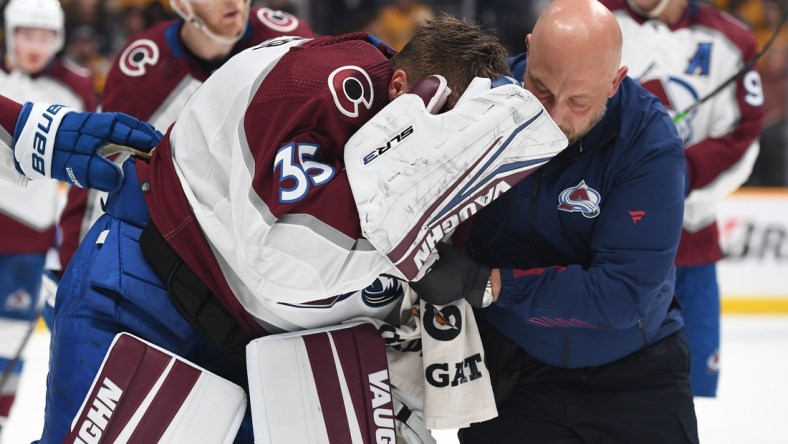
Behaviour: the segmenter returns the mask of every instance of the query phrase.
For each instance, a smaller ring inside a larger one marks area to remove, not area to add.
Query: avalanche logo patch
[[[141,39],[132,43],[124,50],[119,59],[119,67],[124,74],[131,77],[138,77],[143,75],[147,72],[146,65],[155,65],[159,59],[159,49],[156,43],[148,39]]]
[[[358,117],[360,108],[363,105],[366,109],[370,109],[372,105],[374,97],[373,84],[369,75],[362,69],[356,66],[343,66],[333,71],[329,76],[328,81],[328,85],[333,97],[336,106],[342,114],[352,118]]]
[[[263,7],[257,11],[257,17],[264,25],[271,29],[284,33],[293,31],[299,26],[299,22],[296,17],[288,13]]]
[[[700,93],[689,81],[674,75],[670,75],[666,69],[654,60],[637,79],[644,88],[656,96],[663,104],[672,118],[679,113],[685,110],[699,99]],[[693,138],[693,122],[697,115],[697,108],[675,124],[680,136],[685,144]]]
[[[376,279],[373,283],[361,291],[362,299],[367,306],[374,307],[379,307],[387,305],[398,299],[401,294],[401,285],[399,280],[393,278],[381,276]]]
[[[5,302],[3,309],[7,312],[28,312],[32,307],[33,301],[31,296],[24,288],[20,288],[7,296]]]
[[[585,218],[596,218],[600,213],[599,204],[601,200],[599,192],[587,186],[583,179],[578,185],[566,189],[561,192],[558,199],[559,201],[558,210],[568,212],[580,212]]]

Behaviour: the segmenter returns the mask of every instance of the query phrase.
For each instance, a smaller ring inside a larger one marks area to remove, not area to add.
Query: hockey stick
[[[707,95],[698,100],[689,106],[684,110],[673,117],[673,122],[677,123],[684,119],[687,115],[715,96],[730,84],[749,70],[767,51],[775,41],[780,31],[788,16],[788,10],[783,14],[780,22],[762,49],[757,53],[737,72],[727,79]]]
[[[98,153],[103,156],[106,157],[119,153],[125,153],[147,161],[151,159],[152,154],[152,150],[148,152],[141,151],[127,146],[110,143],[103,147],[99,149]]]
[[[40,304],[41,306],[37,311],[35,317],[30,321],[25,335],[20,343],[11,359],[7,364],[0,378],[0,397],[3,394],[5,387],[10,380],[13,370],[22,358],[22,355],[34,331],[41,314],[44,304]],[[2,423],[0,423],[0,430],[2,430]]]

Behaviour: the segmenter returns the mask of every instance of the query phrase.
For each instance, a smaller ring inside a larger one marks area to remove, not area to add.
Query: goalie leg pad
[[[268,336],[252,341],[247,348],[247,365],[255,442],[259,444],[278,444],[301,443],[305,444],[354,443],[396,443],[394,415],[384,342],[375,327],[368,323],[360,323]]]
[[[155,442],[178,443],[204,442],[209,443],[231,443],[235,437],[246,410],[246,397],[242,388],[185,360],[178,356],[129,334],[121,333],[116,336],[79,412],[72,424],[71,431],[64,442],[77,444],[90,443],[94,444],[119,442],[136,443],[151,443]]]

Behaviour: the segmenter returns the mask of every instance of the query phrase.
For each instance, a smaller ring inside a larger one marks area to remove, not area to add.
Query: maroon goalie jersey
[[[208,63],[197,58],[184,45],[180,37],[183,20],[174,20],[161,23],[131,38],[116,59],[109,73],[101,104],[101,111],[122,112],[147,121],[163,133],[175,120],[188,99],[222,62]],[[61,248],[61,263],[65,266],[73,254],[79,242],[101,213],[100,204],[101,192],[72,188],[61,221],[63,232],[63,244]],[[295,16],[266,8],[252,8],[245,34],[235,45],[229,57],[265,40],[285,35],[310,37],[314,34],[309,27]]]
[[[139,180],[150,185],[146,198],[152,220],[164,238],[213,291],[243,327],[255,335],[261,324],[271,331],[328,325],[347,319],[346,313],[363,313],[363,307],[340,307],[332,297],[365,288],[393,266],[361,236],[357,212],[343,165],[343,148],[349,137],[388,102],[388,87],[391,76],[390,52],[367,41],[366,33],[310,39],[280,38],[241,53],[223,66],[193,95],[148,164],[137,161]],[[363,304],[362,298],[345,298],[346,304]],[[320,300],[333,300],[324,307],[310,304]]]

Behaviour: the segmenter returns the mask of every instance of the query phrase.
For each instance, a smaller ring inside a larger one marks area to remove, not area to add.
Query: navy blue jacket
[[[497,303],[477,313],[535,358],[550,365],[571,368],[596,366],[617,360],[680,329],[683,323],[678,310],[672,306],[675,278],[674,264],[683,218],[685,158],[677,130],[658,99],[627,77],[609,103],[605,117],[586,135],[474,217],[467,249],[478,261],[501,269],[502,290]],[[521,67],[514,66],[516,78],[523,79]]]

